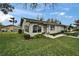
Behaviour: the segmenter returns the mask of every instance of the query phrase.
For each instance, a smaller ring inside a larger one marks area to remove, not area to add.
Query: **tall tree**
[[[9,3],[0,3],[0,12],[1,10],[4,14],[8,14],[8,13],[13,11],[14,7]]]
[[[42,17],[41,16],[40,21],[43,21],[45,19]]]
[[[51,22],[51,20],[52,19],[48,18],[47,22]]]
[[[54,19],[52,17],[51,20],[52,24],[54,21]]]
[[[54,22],[58,24],[60,24],[60,21],[57,19],[55,19]]]
[[[28,9],[32,10],[39,9],[37,8],[41,9],[41,6],[45,11],[49,9],[51,9],[49,10],[54,11],[56,7],[55,6],[59,5],[56,3],[27,3],[29,4],[25,3],[23,4],[24,8],[24,9]],[[38,16],[41,17],[41,15]]]

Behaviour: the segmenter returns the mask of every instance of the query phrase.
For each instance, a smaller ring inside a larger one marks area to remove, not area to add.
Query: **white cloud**
[[[66,14],[65,18],[73,18],[73,16],[67,16]]]
[[[6,15],[2,12],[0,10],[0,22],[2,22],[6,20],[10,20],[10,17],[14,17],[13,16],[8,14]]]
[[[60,13],[58,12],[54,12],[50,13],[50,15],[56,15]]]
[[[15,9],[13,13],[12,14],[19,16],[28,16],[26,15],[33,16],[38,16],[36,15],[42,16],[42,13],[38,12],[31,11],[27,10],[19,9]]]
[[[67,13],[65,12],[53,12],[49,14],[52,15],[63,16]]]
[[[65,16],[65,12],[60,12],[59,15],[63,16],[64,14]]]

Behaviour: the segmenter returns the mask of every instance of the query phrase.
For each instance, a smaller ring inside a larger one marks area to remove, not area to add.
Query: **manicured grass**
[[[69,56],[76,55],[74,56],[78,55],[79,57],[79,39],[77,39],[66,37],[62,37],[55,39],[45,38],[47,37],[37,38],[35,40],[35,38],[28,40],[26,40],[24,39],[22,34],[14,33],[0,33],[0,55],[7,55],[5,56],[10,55],[14,55],[12,56],[18,55],[23,56],[21,55],[25,56],[30,55],[28,56],[32,55],[32,56],[36,55],[34,56],[39,55],[39,56],[41,55],[45,56],[43,55],[48,56],[48,55],[51,56],[56,56],[54,55],[59,56],[60,55],[61,56],[65,55]]]

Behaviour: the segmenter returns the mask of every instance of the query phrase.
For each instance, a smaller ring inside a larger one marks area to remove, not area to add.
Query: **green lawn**
[[[61,55],[59,56],[65,55],[69,56],[74,55],[76,56],[77,54],[79,57],[79,39],[75,39],[67,37],[62,37],[55,39],[51,39],[44,37],[35,39],[25,40],[24,41],[23,35],[15,33],[0,33],[0,55],[7,55],[5,56],[10,55],[21,55],[25,56],[30,55],[34,56],[35,55],[41,55],[45,56],[43,55],[48,56],[48,55],[51,56],[56,56],[54,55],[58,56]]]

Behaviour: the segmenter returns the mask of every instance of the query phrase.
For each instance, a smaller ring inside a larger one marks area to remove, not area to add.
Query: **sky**
[[[43,17],[45,21],[46,20],[49,18],[59,19],[57,20],[61,21],[61,23],[66,25],[73,24],[74,24],[74,21],[78,19],[79,19],[79,4],[77,3],[72,3],[74,4],[70,3],[58,3],[54,6],[54,10],[52,7],[50,9],[47,5],[47,7],[43,6],[42,5],[43,4],[39,4],[42,6],[37,6],[39,7],[35,9],[30,9],[28,5],[27,7],[29,8],[26,9],[23,4],[22,2],[22,4],[16,3],[11,4],[13,5],[15,9],[14,8],[13,12],[8,13],[10,14],[4,15],[0,10],[0,22],[5,25],[9,25],[12,24],[8,21],[11,20],[10,17],[16,17],[14,18],[18,21],[17,22],[15,25],[19,25],[20,23],[21,17],[23,17],[35,19],[37,18],[37,16]]]

